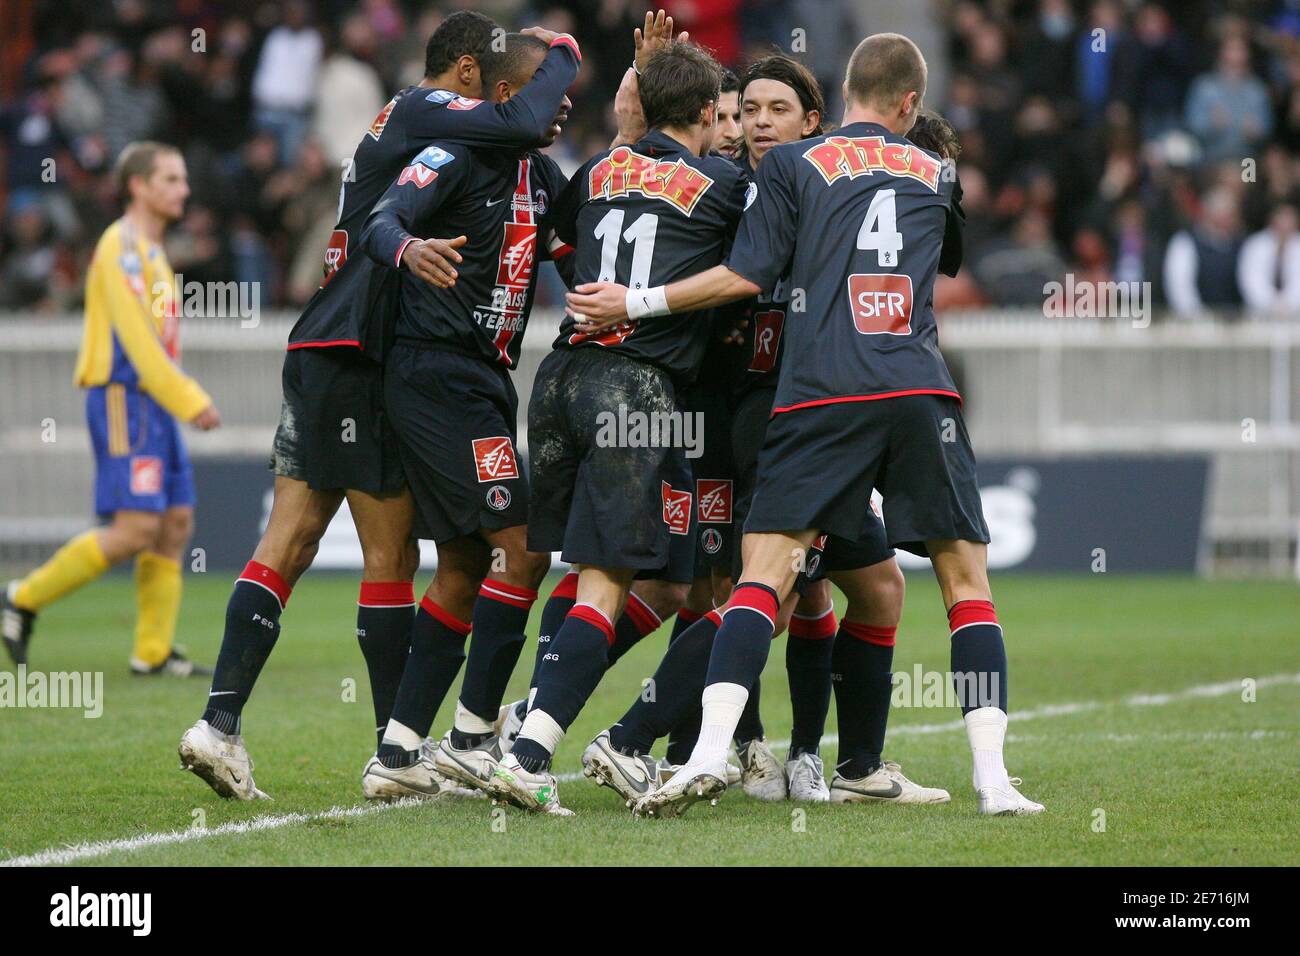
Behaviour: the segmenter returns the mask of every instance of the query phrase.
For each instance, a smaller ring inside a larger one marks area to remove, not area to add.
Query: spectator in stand
[[[1047,283],[1062,280],[1067,268],[1052,237],[1050,220],[1041,210],[1030,208],[1019,217],[1009,238],[1003,241],[1001,246],[983,257],[976,267],[976,278],[995,305],[1006,307],[1019,306],[1041,307],[1044,300],[1044,288]]]
[[[358,141],[358,130],[366,130],[389,99],[379,75],[371,64],[377,40],[376,32],[364,16],[358,14],[349,17],[343,22],[335,49],[321,67],[315,95],[314,136],[323,150],[327,162],[337,170],[352,157]]]
[[[1144,138],[1155,138],[1177,127],[1180,123],[1188,85],[1192,51],[1182,35],[1175,27],[1168,10],[1159,3],[1145,3],[1138,12],[1135,23],[1133,51],[1137,58],[1126,95],[1127,102],[1139,120]]]
[[[1295,205],[1282,205],[1275,209],[1267,227],[1249,236],[1242,245],[1237,273],[1242,298],[1248,309],[1262,313],[1288,314],[1293,318],[1300,314],[1300,237],[1297,233],[1300,222]]]
[[[1238,262],[1242,243],[1240,218],[1237,200],[1227,189],[1216,187],[1206,195],[1198,222],[1192,228],[1176,233],[1169,242],[1164,263],[1165,290],[1169,305],[1179,318],[1200,318],[1207,308],[1236,308],[1242,303],[1238,282]]]
[[[1021,60],[1021,72],[1027,94],[1044,96],[1050,102],[1063,103],[1071,96],[1070,69],[1075,53],[1074,35],[1076,23],[1070,0],[1040,0],[1033,26],[1029,31],[1022,49]]]
[[[11,201],[7,221],[8,239],[13,246],[0,267],[0,309],[12,309],[27,312],[52,312],[70,307],[75,294],[69,271],[69,261],[64,247],[53,240],[53,230],[45,211],[34,196]]]
[[[1114,238],[1114,281],[1129,284],[1151,282],[1155,299],[1163,301],[1163,286],[1161,274],[1161,255],[1162,245],[1149,227],[1144,206],[1138,198],[1130,198],[1119,204],[1115,213]]]
[[[1186,105],[1186,125],[1200,140],[1208,160],[1250,156],[1257,145],[1268,138],[1272,130],[1272,107],[1266,85],[1250,71],[1250,48],[1243,38],[1233,35],[1222,42],[1214,72],[1201,75],[1193,83]]]
[[[1083,121],[1086,126],[1096,125],[1104,119],[1107,106],[1115,99],[1120,98],[1131,83],[1125,73],[1136,58],[1124,22],[1122,5],[1115,0],[1099,0],[1093,4],[1076,40],[1075,73],[1075,86]]]
[[[284,5],[284,22],[270,32],[262,47],[252,85],[255,124],[259,130],[269,132],[276,137],[278,162],[287,165],[295,161],[298,149],[308,130],[311,106],[315,96],[317,74],[321,59],[323,43],[319,31],[308,23],[308,8],[305,0],[289,0]]]

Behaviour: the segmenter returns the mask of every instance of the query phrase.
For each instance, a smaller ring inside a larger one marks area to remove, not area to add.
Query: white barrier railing
[[[1216,566],[1288,574],[1295,563],[1300,499],[1300,321],[1132,325],[1126,322],[1046,319],[1035,312],[992,312],[945,316],[940,338],[966,399],[966,416],[977,450],[983,454],[1083,455],[1104,452],[1206,453],[1212,462],[1207,528],[1209,550]],[[17,541],[54,541],[86,514],[90,483],[89,455],[80,396],[70,381],[81,325],[75,317],[52,320],[0,315],[0,481],[8,491],[0,507],[0,548]],[[226,425],[216,432],[191,436],[192,454],[266,456],[278,412],[283,348],[294,315],[266,314],[255,327],[243,328],[238,320],[184,320],[183,363],[214,395]],[[524,406],[537,365],[548,350],[560,317],[558,310],[539,310],[533,318],[515,381]],[[58,440],[47,440],[52,423]]]

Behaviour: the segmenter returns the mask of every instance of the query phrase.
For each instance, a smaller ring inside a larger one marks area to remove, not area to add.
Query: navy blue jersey
[[[400,299],[395,333],[398,338],[414,338],[509,367],[515,366],[535,290],[538,256],[566,249],[561,243],[546,241],[551,232],[547,220],[555,198],[568,184],[554,161],[538,152],[518,153],[439,142],[421,151],[377,202],[361,234],[360,245],[378,265],[401,270]],[[401,265],[402,253],[410,242],[429,237],[447,238],[463,233],[467,238],[454,287],[443,290],[412,274]]]
[[[621,146],[597,155],[576,173],[560,201],[554,225],[559,237],[574,248],[574,284],[610,280],[634,288],[648,288],[669,283],[717,265],[725,258],[739,219],[749,181],[745,173],[722,156],[700,157],[657,129],[632,146]],[[711,310],[627,321],[596,335],[575,332],[574,320],[566,315],[554,348],[602,347],[663,368],[681,383],[690,382],[697,373],[712,331]]]
[[[728,318],[724,325],[735,327],[737,319],[744,319],[747,325],[741,333],[741,341],[727,346],[725,374],[733,404],[753,389],[764,387],[776,388],[781,361],[783,335],[790,296],[788,275],[777,281],[773,289],[728,307]]]
[[[580,60],[572,38],[562,37],[556,39],[534,76],[518,95],[501,104],[456,95],[450,91],[416,86],[406,88],[393,97],[366,131],[343,175],[337,223],[325,251],[323,281],[289,335],[290,348],[332,346],[360,348],[379,360],[391,335],[396,289],[395,276],[366,256],[354,255],[362,228],[376,202],[417,152],[434,142],[445,140],[477,147],[522,150],[538,145],[550,127],[567,88],[575,80]]]
[[[772,289],[789,266],[792,307],[786,310],[775,413],[814,404],[887,398],[901,394],[930,393],[959,397],[939,349],[931,298],[943,251],[946,265],[952,249],[959,249],[960,211],[955,196],[956,181],[936,156],[875,124],[857,122],[830,134],[774,147],[759,166],[755,199],[746,209],[727,266],[764,289]]]

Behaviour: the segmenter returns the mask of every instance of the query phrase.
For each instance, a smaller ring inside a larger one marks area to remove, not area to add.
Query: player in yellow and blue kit
[[[87,280],[84,330],[74,381],[85,390],[88,426],[96,459],[95,509],[105,524],[72,538],[46,563],[5,589],[0,631],[14,663],[25,663],[36,613],[119,563],[134,557],[138,615],[131,669],[134,674],[211,674],[187,660],[172,646],[181,597],[181,556],[192,530],[195,496],[192,469],[178,423],[184,420],[205,431],[221,423],[210,396],[178,364],[178,320],[173,288],[176,280],[160,243],[166,226],[180,217],[189,191],[184,160],[172,146],[140,141],[127,146],[117,162],[117,181],[126,212],[104,232],[96,247]]]

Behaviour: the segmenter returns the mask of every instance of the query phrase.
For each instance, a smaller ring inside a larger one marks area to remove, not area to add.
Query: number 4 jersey
[[[808,406],[929,393],[959,398],[938,346],[931,296],[942,258],[945,271],[953,275],[960,258],[961,213],[955,176],[937,157],[876,124],[856,123],[830,134],[774,147],[758,167],[755,193],[743,216],[728,263],[728,268],[765,289],[774,288],[788,264],[790,271],[782,357],[774,414]]]

